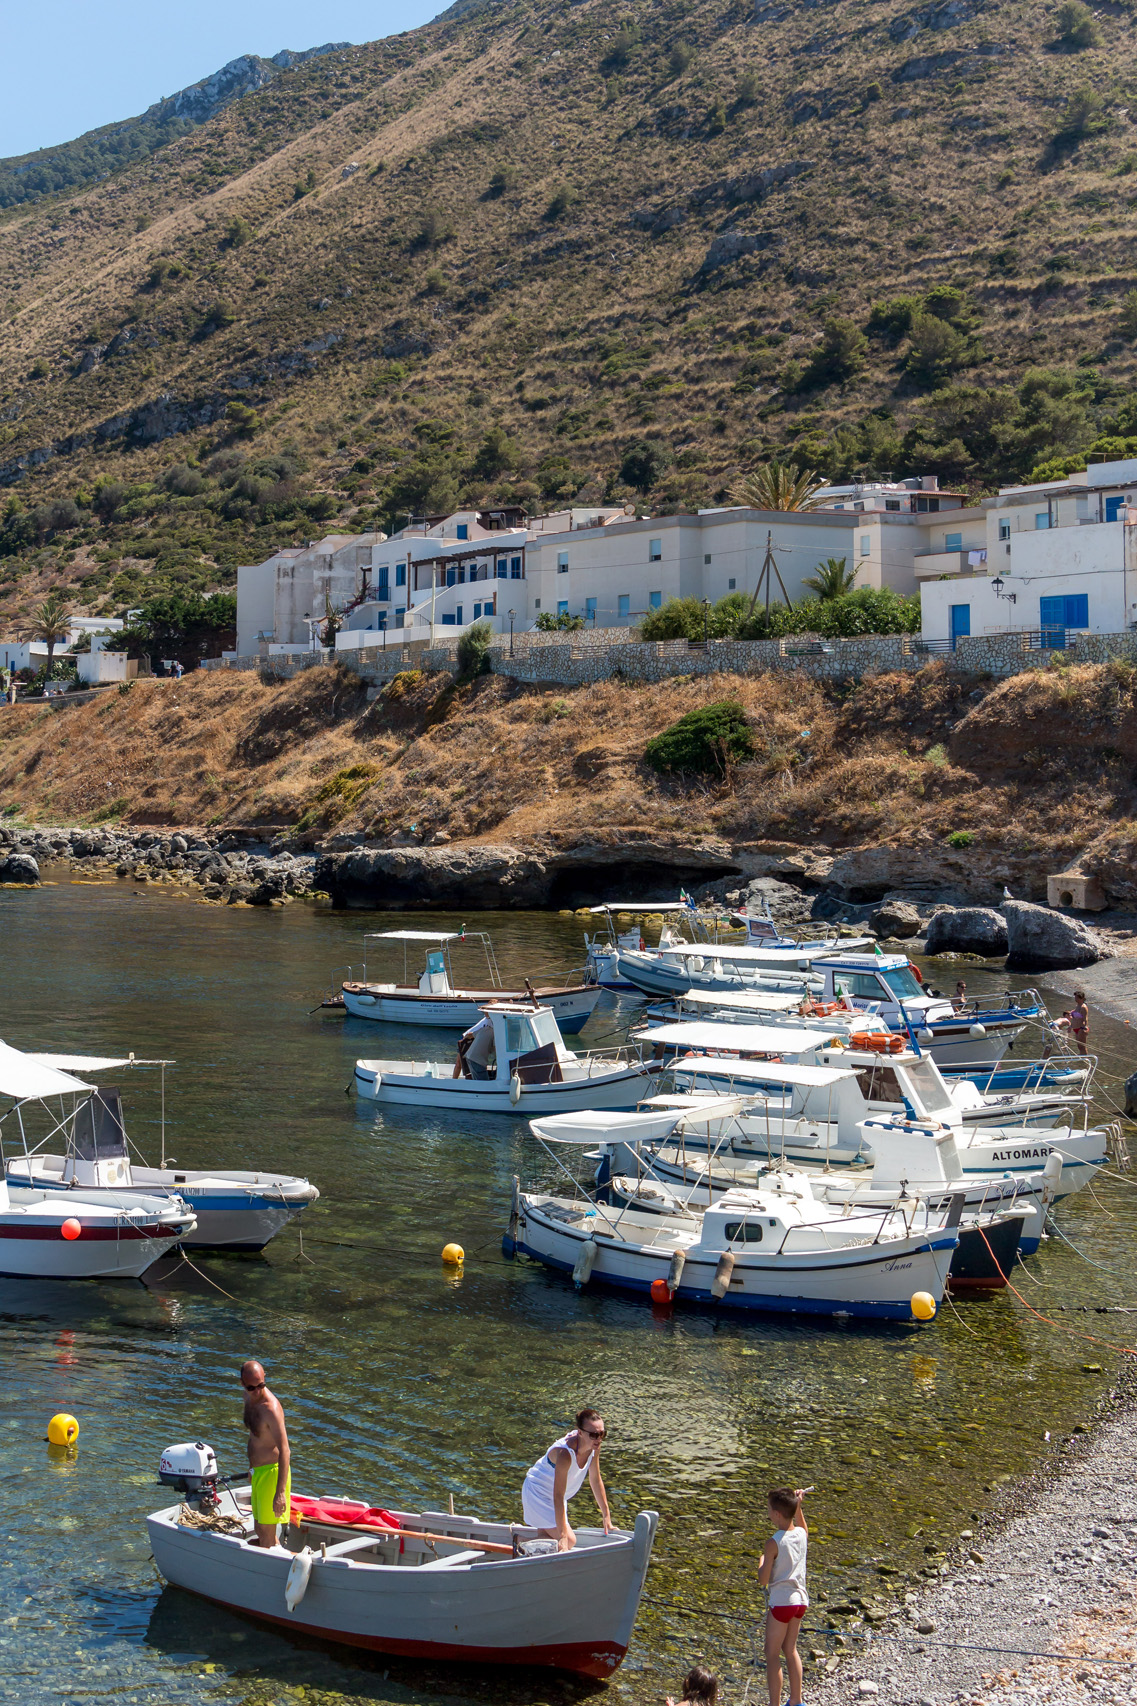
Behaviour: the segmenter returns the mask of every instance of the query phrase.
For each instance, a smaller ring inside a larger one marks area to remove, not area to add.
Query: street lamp
[[[706,646],[709,641],[709,599],[704,597],[702,601],[704,614],[704,645]]]
[[[511,609],[507,612],[510,624],[510,656],[513,657],[514,653],[514,641],[513,637],[514,631],[514,620],[517,612]]]
[[[1014,593],[1004,594],[1002,589],[1005,584],[1002,577],[997,575],[992,581],[991,584],[997,599],[1003,599],[1009,602],[1017,602],[1017,595]]]

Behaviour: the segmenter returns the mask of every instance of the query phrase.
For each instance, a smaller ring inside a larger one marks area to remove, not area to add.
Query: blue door
[[[1107,497],[1105,501],[1105,522],[1115,522],[1118,518],[1119,512],[1125,503],[1125,497],[1120,496]]]
[[[960,604],[950,606],[950,637],[951,651],[955,651],[958,637],[970,635],[970,604]]]
[[[1066,649],[1066,629],[1085,629],[1089,627],[1088,608],[1088,594],[1058,596],[1040,599],[1040,618],[1041,644],[1044,649]]]

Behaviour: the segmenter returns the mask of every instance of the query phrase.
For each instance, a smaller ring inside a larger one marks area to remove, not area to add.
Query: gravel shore
[[[870,1700],[881,1706],[947,1706],[967,1702],[1011,1706],[1133,1702],[1137,1697],[1137,1378],[1128,1370],[1089,1434],[1075,1435],[1064,1449],[1056,1475],[1042,1473],[1018,1487],[982,1531],[961,1535],[960,1548],[948,1561],[938,1584],[907,1596],[907,1603],[831,1673],[807,1675],[805,1697],[810,1706]]]

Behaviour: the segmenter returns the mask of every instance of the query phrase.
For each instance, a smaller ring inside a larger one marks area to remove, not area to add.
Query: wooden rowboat
[[[440,1512],[384,1512],[398,1529],[361,1522],[369,1508],[351,1500],[295,1501],[320,1513],[283,1530],[284,1544],[269,1550],[248,1544],[252,1529],[248,1488],[225,1493],[221,1512],[237,1513],[243,1532],[227,1533],[187,1525],[181,1503],[149,1516],[149,1535],[157,1568],[169,1582],[233,1610],[312,1636],[407,1657],[554,1667],[601,1679],[614,1673],[626,1654],[644,1583],[658,1519],[656,1512],[639,1512],[633,1533],[577,1528],[577,1545],[571,1552],[528,1555],[520,1548],[537,1537],[534,1529]]]

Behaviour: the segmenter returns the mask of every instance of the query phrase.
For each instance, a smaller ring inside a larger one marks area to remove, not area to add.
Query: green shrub
[[[976,838],[973,832],[966,830],[957,830],[949,834],[947,838],[949,845],[955,848],[961,849],[969,847],[974,843]]]
[[[491,667],[488,652],[493,636],[493,626],[487,621],[478,621],[471,625],[460,637],[457,644],[457,657],[460,679],[470,679],[478,675],[489,672]]]
[[[675,772],[727,774],[731,766],[753,756],[753,740],[742,705],[736,701],[728,700],[711,704],[689,712],[647,743],[644,753],[645,761],[659,772]]]
[[[574,632],[585,628],[585,618],[580,615],[574,615],[567,612],[542,612],[537,616],[535,625],[538,630],[544,632],[554,632],[561,631]]]

